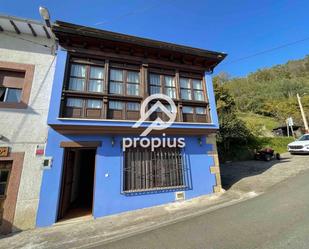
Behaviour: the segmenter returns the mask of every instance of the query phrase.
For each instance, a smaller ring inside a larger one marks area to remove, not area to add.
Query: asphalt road
[[[198,249],[250,249],[255,248],[272,249],[283,248],[292,249],[309,249],[309,171],[305,171],[304,173],[288,179],[274,186],[266,193],[256,198],[224,208],[193,218],[148,232],[107,244],[97,245],[96,248],[113,249],[177,249],[187,248]]]

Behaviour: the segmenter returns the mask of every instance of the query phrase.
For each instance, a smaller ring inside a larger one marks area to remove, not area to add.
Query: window
[[[161,93],[161,86],[160,75],[156,74],[149,74],[150,90],[150,94],[154,94]]]
[[[91,118],[93,119],[102,117],[102,104],[103,106],[102,100],[92,99],[71,98],[67,98],[66,100],[65,111],[65,117],[82,118]]]
[[[94,92],[103,93],[104,70],[104,67],[93,66],[73,63],[71,66],[68,89],[74,91],[83,91]]]
[[[102,101],[100,100],[87,100],[87,108],[100,109],[102,108]]]
[[[186,122],[196,122],[205,123],[209,120],[207,120],[206,108],[204,107],[196,107],[188,106],[184,106],[182,107],[183,121]]]
[[[164,93],[165,94],[170,97],[174,99],[176,98],[176,87],[175,80],[173,76],[163,75],[152,73],[150,73],[149,76],[150,94]]]
[[[171,119],[170,118],[166,113],[162,111],[162,109],[158,107],[155,111],[151,113],[150,118],[151,121],[153,121],[157,119],[158,118],[159,118],[163,121],[167,122]],[[168,104],[164,104],[164,106],[168,111],[172,112],[172,107]],[[149,109],[153,107],[152,106],[155,104],[150,104],[149,107]],[[176,112],[177,114],[177,109]]]
[[[19,71],[8,70],[4,69],[4,70],[0,68],[0,103],[6,103],[7,107],[10,107],[7,105],[17,104],[22,102],[22,91],[26,84],[25,83],[25,72]],[[1,62],[0,65],[1,67]]]
[[[118,119],[123,120],[121,119],[130,120],[138,120],[140,116],[140,103],[136,102],[113,101],[112,101],[109,101],[109,107],[107,117],[110,119]]]
[[[182,159],[181,148],[158,148],[154,151],[152,151],[148,148],[137,147],[139,148],[127,148],[124,154],[123,187],[124,192],[137,191],[145,191],[159,188],[184,187],[186,186],[184,166],[184,162]]]
[[[139,96],[139,85],[140,81],[139,72],[120,69],[111,69],[110,72],[110,78],[109,93],[114,94],[122,95]]]
[[[203,101],[205,100],[203,87],[202,82],[201,80],[185,78],[180,78],[180,84],[181,98],[185,100],[192,100],[199,101]]]
[[[194,100],[200,101],[204,101],[204,96],[203,92],[202,81],[200,80],[193,79],[192,81],[194,97]]]
[[[127,71],[127,95],[136,96],[140,95],[139,94],[139,73],[137,72],[131,71]]]
[[[185,78],[180,78],[181,97],[182,99],[187,100],[192,100],[191,91],[190,80]]]

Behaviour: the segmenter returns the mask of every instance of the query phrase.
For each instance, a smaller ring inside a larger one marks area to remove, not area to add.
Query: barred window
[[[176,188],[185,187],[185,169],[180,148],[158,148],[154,151],[152,151],[148,148],[137,147],[139,148],[127,148],[124,155],[123,188],[124,192],[144,191],[161,188]]]

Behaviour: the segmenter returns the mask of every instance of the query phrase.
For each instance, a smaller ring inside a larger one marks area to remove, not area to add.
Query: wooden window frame
[[[138,95],[132,95],[128,94],[127,89],[128,91],[128,85],[136,85],[141,86],[141,73],[139,69],[135,69],[128,67],[121,67],[113,66],[113,64],[109,66],[109,73],[108,90],[108,94],[112,95],[113,96],[117,96],[136,97],[141,97],[141,94],[142,92],[140,88],[138,90]],[[120,83],[120,81],[117,81],[111,80],[110,74],[111,70],[117,70],[122,71],[122,77],[123,81],[121,82],[123,89],[123,94],[110,93],[110,88],[111,82],[115,82]],[[134,72],[138,73],[139,77],[139,82],[137,83],[132,82],[128,82],[127,79],[128,72]]]
[[[151,87],[159,87],[160,89],[160,93],[167,95],[167,89],[174,89],[175,93],[175,98],[171,98],[174,100],[177,100],[177,85],[176,74],[160,73],[161,72],[151,71],[151,69],[148,73],[148,77],[149,87],[149,93],[148,91],[149,97],[152,93],[151,92]],[[160,79],[160,85],[157,85],[151,84],[150,79],[150,74],[154,74],[159,75]],[[167,86],[165,83],[165,79],[166,75],[168,77],[172,77],[174,82],[174,87],[172,86]]]
[[[203,106],[196,106],[184,105],[183,107],[182,105],[181,111],[182,117],[185,114],[192,114],[193,120],[191,121],[184,121],[182,122],[189,123],[191,122],[196,123],[208,123],[209,117],[207,110],[207,107]],[[192,108],[193,112],[191,113],[183,113],[183,109],[184,107],[188,107]],[[204,108],[205,110],[205,114],[199,114],[196,112],[196,108]],[[204,122],[200,122],[198,119],[198,117],[205,117],[205,121]]]
[[[121,110],[119,109],[113,109],[109,108],[109,102],[108,102],[107,106],[107,113],[111,110],[115,110],[121,111],[121,118],[117,120],[127,120],[129,121],[134,120],[138,120],[140,115],[140,110],[129,110],[128,107],[128,103],[138,103],[140,106],[140,102],[136,101],[117,100],[115,100],[111,99],[108,101],[113,101],[120,102],[122,103],[123,107]],[[130,119],[128,118],[130,114],[131,113],[135,113],[139,116],[138,117],[137,119]],[[110,120],[114,119],[114,117],[109,117],[109,114],[107,114],[107,119]]]
[[[0,61],[0,70],[10,71],[14,72],[21,72],[25,73],[24,79],[24,83],[21,89],[22,90],[20,100],[20,102],[0,102],[0,108],[22,109],[27,109],[30,97],[32,84],[33,82],[35,66],[30,64],[25,64],[12,62],[8,62]]]
[[[98,61],[94,61],[96,62],[89,60],[90,61],[80,59],[76,59],[72,58],[70,61],[68,66],[69,66],[66,78],[66,82],[65,89],[68,91],[76,92],[77,93],[96,94],[103,94],[106,92],[105,85],[105,77],[106,79],[105,70],[105,62],[104,60],[100,62]],[[83,79],[85,80],[84,89],[82,90],[75,90],[69,89],[70,79],[72,78]],[[86,67],[85,70],[85,77],[71,76],[72,64],[82,65]],[[90,80],[101,80],[102,82],[102,92],[99,92],[89,91]],[[93,78],[92,79],[90,75],[91,71],[91,67],[99,67],[103,69],[103,79]]]
[[[205,102],[207,101],[206,94],[206,90],[204,84],[204,80],[201,78],[196,78],[184,76],[180,76],[179,78],[179,82],[180,96],[179,98],[184,101],[201,102]],[[191,95],[191,99],[183,99],[181,96],[181,90],[190,90],[191,92],[190,97]],[[189,80],[189,84],[190,88],[186,88],[182,87],[181,86],[180,82],[181,78]],[[203,89],[195,89],[193,85],[193,80],[198,80],[201,82],[202,88]],[[196,100],[194,95],[195,91],[202,92],[203,100]]]
[[[12,162],[10,172],[8,183],[6,191],[6,198],[4,204],[3,215],[3,219],[7,222],[3,222],[0,226],[0,233],[6,234],[11,232],[12,230],[15,212],[17,200],[17,198],[23,166],[23,162],[25,153],[23,152],[10,152],[10,154],[6,157],[0,157],[0,161],[8,161]]]
[[[104,110],[104,101],[102,98],[96,99],[98,98],[92,98],[91,96],[84,98],[86,97],[75,97],[67,96],[64,101],[62,116],[66,118],[72,118],[91,119],[101,119],[103,118]],[[81,99],[82,101],[82,107],[71,107],[67,106],[67,102],[68,98],[77,99]],[[79,116],[66,116],[67,108],[71,108],[80,109],[81,111],[81,115]],[[91,108],[87,106],[87,101],[90,100],[98,100],[102,102],[101,108]],[[87,115],[87,111],[89,110],[100,110],[100,115],[97,117],[89,117],[89,115]]]

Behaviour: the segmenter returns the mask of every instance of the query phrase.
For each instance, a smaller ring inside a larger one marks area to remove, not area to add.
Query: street
[[[242,249],[261,248],[265,249],[272,248],[291,248],[296,249],[309,247],[309,200],[308,196],[309,186],[309,170],[294,177],[288,179],[274,186],[266,193],[258,197],[193,218],[148,232],[108,244],[95,245],[98,248],[110,249],[121,248],[132,249],[145,248],[149,249],[153,248],[168,249],[177,248],[208,249]]]
[[[153,248],[182,249],[192,248],[211,249],[245,249],[258,248],[262,249],[281,248],[308,248],[309,242],[308,236],[309,224],[308,212],[309,208],[308,192],[309,188],[309,167],[308,162],[309,156],[292,156],[286,153],[280,161],[274,160],[269,162],[255,161],[234,162],[221,166],[223,184],[229,190],[219,195],[208,196],[135,211],[97,219],[73,221],[46,228],[30,230],[5,236],[0,239],[0,248],[94,248],[149,249]]]

